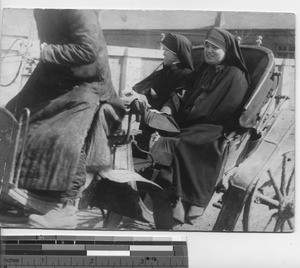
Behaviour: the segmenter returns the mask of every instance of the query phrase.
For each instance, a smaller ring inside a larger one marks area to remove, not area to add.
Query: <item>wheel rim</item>
[[[295,168],[293,158],[293,152],[287,152],[282,155],[281,170],[281,174],[274,175],[275,172],[268,168],[267,175],[269,179],[259,187],[256,187],[247,199],[244,209],[243,222],[243,231],[282,232],[290,232],[294,230],[294,198]]]

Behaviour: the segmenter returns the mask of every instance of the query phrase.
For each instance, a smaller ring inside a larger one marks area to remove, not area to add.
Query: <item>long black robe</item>
[[[135,85],[133,86],[133,90],[140,94],[144,94],[146,96],[149,103],[152,108],[160,110],[162,106],[169,98],[173,93],[180,93],[182,89],[186,88],[190,84],[191,80],[191,76],[193,76],[193,69],[194,71],[192,56],[192,44],[185,36],[171,33],[168,33],[162,43],[167,47],[171,45],[173,50],[176,54],[179,60],[180,61],[167,66],[163,65],[163,69],[155,71],[147,77]]]
[[[154,72],[150,75],[140,82],[133,86],[133,90],[140,94],[144,94],[147,98],[150,105],[153,109],[161,109],[163,105],[168,99],[172,93],[177,92],[187,87],[187,86],[191,81],[191,77],[193,74],[193,70],[187,67],[182,63],[178,63],[170,66],[165,66],[160,70]]]
[[[248,87],[248,83],[244,73],[238,68],[234,66],[224,66],[217,71],[215,66],[204,64],[192,89],[187,91],[183,99],[179,101],[180,105],[174,105],[174,97],[166,104],[173,109],[177,107],[178,111],[174,111],[174,117],[180,128],[180,133],[174,137],[161,137],[152,149],[157,164],[167,165],[170,164],[171,168],[165,169],[172,172],[162,172],[167,180],[172,183],[176,193],[182,200],[204,208],[208,203],[212,195],[221,164],[222,154],[220,150],[220,139],[222,135],[224,127],[234,116],[243,100]],[[168,161],[166,156],[171,157]]]
[[[110,164],[110,153],[107,140],[108,131],[113,131],[124,115],[125,111],[123,106],[115,91],[111,80],[106,43],[98,19],[97,12],[90,10],[65,10],[35,10],[34,13],[40,41],[48,44],[42,52],[40,61],[33,73],[24,87],[6,106],[15,116],[19,115],[23,108],[28,107],[31,112],[31,117],[19,185],[27,189],[40,190],[55,190],[62,191],[73,188],[75,182],[77,188],[84,184],[84,178],[76,179],[76,172],[82,150],[87,154],[87,165],[92,165],[93,169],[108,168]],[[100,118],[105,119],[104,115],[98,112],[103,103],[110,103],[114,109],[115,115],[109,130],[104,128],[108,126],[105,122],[99,122]]]

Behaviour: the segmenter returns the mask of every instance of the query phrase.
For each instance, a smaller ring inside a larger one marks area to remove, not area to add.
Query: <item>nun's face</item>
[[[176,54],[172,52],[172,51],[165,47],[163,47],[164,53],[163,51],[164,59],[164,65],[168,66],[175,62],[178,62],[179,60]]]
[[[204,54],[205,60],[208,64],[212,65],[216,65],[221,63],[225,56],[225,51],[217,46],[207,41],[206,41],[204,45]]]

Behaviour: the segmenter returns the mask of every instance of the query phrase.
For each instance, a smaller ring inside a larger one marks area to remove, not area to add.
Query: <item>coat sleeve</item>
[[[68,28],[68,36],[66,36],[66,43],[58,44],[49,44],[45,46],[41,54],[41,60],[47,63],[51,63],[68,66],[78,66],[92,63],[96,60],[100,45],[99,36],[99,24],[97,14],[93,11],[71,10],[64,10],[61,14],[61,18],[65,23],[61,25]]]

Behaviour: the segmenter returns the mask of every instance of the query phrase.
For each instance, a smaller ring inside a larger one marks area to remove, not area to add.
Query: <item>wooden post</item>
[[[126,83],[127,72],[128,56],[128,48],[125,48],[124,53],[122,60],[121,66],[120,83],[119,92],[119,96],[121,96],[123,95],[122,91],[125,89]]]

